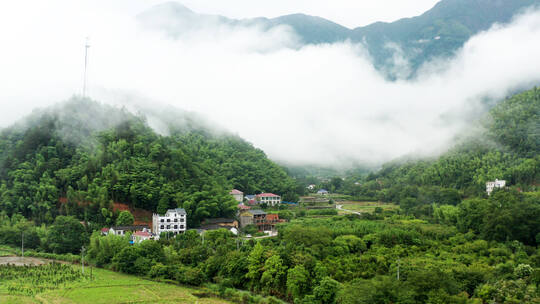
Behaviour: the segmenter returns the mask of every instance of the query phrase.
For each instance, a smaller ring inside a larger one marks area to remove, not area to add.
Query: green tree
[[[134,222],[134,218],[132,214],[128,211],[127,210],[125,211],[121,211],[116,221],[116,225],[121,226],[128,226],[133,224]]]
[[[296,301],[296,299],[302,299],[310,290],[310,279],[309,281],[310,276],[309,272],[305,269],[303,265],[298,265],[293,268],[289,269],[287,273],[287,291],[291,298]]]
[[[54,253],[79,253],[83,245],[87,243],[88,237],[84,227],[78,220],[70,216],[58,216],[55,220],[53,224],[49,229],[47,238],[48,242],[48,246]]]

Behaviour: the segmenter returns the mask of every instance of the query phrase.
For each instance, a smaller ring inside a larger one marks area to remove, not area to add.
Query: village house
[[[127,232],[128,233],[134,233],[138,231],[141,231],[150,232],[150,230],[148,226],[144,225],[136,225],[132,226],[114,226],[110,228],[107,231],[107,228],[103,228],[101,231],[103,235],[104,234],[106,230],[106,234],[112,234],[120,236],[125,236]]]
[[[315,184],[311,184],[306,187],[307,189],[312,191],[313,190],[317,187],[316,186]]]
[[[504,188],[506,185],[506,181],[504,180],[500,180],[496,179],[495,181],[490,181],[486,182],[486,191],[488,195],[491,195],[492,191],[496,188]]]
[[[132,238],[133,243],[139,243],[146,240],[150,240],[152,238],[152,234],[150,232],[146,231],[136,231],[136,232],[132,234],[131,238]]]
[[[174,234],[184,233],[187,228],[187,216],[186,211],[182,208],[177,208],[175,209],[170,209],[163,215],[153,214],[152,223],[152,232],[158,236],[163,232],[170,232]]]
[[[262,210],[254,209],[246,211],[240,214],[240,226],[243,228],[249,225],[256,225],[259,231],[275,231],[275,226],[276,224],[284,222],[284,220],[279,219],[278,214],[268,214]]]
[[[251,207],[244,204],[245,203],[240,203],[239,205],[238,203],[238,208],[239,212],[240,212],[251,209]]]
[[[259,194],[255,197],[258,199],[256,199],[259,204],[263,204],[263,203],[269,206],[275,206],[280,204],[281,202],[281,197],[278,195],[271,193],[261,193],[263,194]]]
[[[108,235],[109,231],[109,228],[102,228],[101,231],[101,235],[103,236]]]
[[[218,218],[216,219],[206,219],[202,224],[200,228],[196,229],[199,234],[204,233],[205,231],[222,229],[226,229],[232,232],[232,233],[236,235],[238,234],[238,230],[239,224],[237,220],[233,219],[222,218]]]
[[[326,195],[330,193],[325,189],[321,189],[316,193],[320,195]]]
[[[232,189],[229,194],[233,196],[237,202],[243,202],[244,198],[243,192],[240,191],[236,189]]]
[[[202,230],[204,227],[208,227],[208,228],[212,227],[216,227],[216,229],[222,228],[226,228],[228,229],[234,227],[234,228],[238,228],[238,221],[234,219],[224,218],[217,218],[213,219],[208,219],[204,220],[201,226]],[[208,230],[213,230],[211,229],[205,229]]]

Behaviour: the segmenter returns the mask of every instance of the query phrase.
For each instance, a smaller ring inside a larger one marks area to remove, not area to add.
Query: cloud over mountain
[[[0,12],[0,31],[7,43],[0,60],[0,81],[6,86],[0,93],[4,109],[0,116],[0,122],[5,126],[35,106],[43,106],[66,98],[80,91],[84,34],[91,37],[89,80],[91,97],[113,103],[123,102],[124,96],[157,101],[151,105],[167,104],[202,113],[212,120],[245,138],[264,150],[274,159],[295,163],[336,164],[355,162],[381,162],[409,153],[432,153],[445,148],[455,135],[467,129],[471,118],[482,111],[486,100],[502,98],[511,91],[540,82],[540,62],[534,58],[540,51],[540,12],[531,11],[505,26],[496,26],[471,38],[454,58],[430,61],[422,66],[416,78],[405,80],[389,81],[374,67],[372,59],[362,43],[343,42],[304,46],[295,32],[288,26],[267,27],[256,22],[246,25],[217,20],[209,26],[190,28],[173,37],[140,25],[133,14],[118,14],[116,10],[88,2],[79,7],[66,1],[55,0],[49,5],[38,6],[17,19]],[[407,69],[408,57],[396,52],[394,59]],[[14,8],[25,13],[23,6]]]

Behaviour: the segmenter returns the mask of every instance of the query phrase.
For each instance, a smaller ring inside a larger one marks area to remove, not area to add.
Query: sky
[[[127,102],[143,102],[152,107],[168,105],[200,113],[216,124],[244,138],[266,152],[272,159],[295,164],[342,165],[357,162],[381,163],[407,154],[432,155],[448,148],[456,136],[471,128],[471,115],[485,110],[479,102],[487,98],[499,99],[518,89],[529,88],[540,82],[540,61],[530,60],[540,54],[540,12],[530,12],[504,27],[497,26],[472,38],[454,58],[435,60],[424,65],[417,79],[389,82],[376,70],[362,45],[343,43],[309,46],[300,46],[294,32],[283,26],[265,32],[257,27],[232,27],[222,25],[188,32],[178,39],[172,39],[162,33],[142,28],[132,17],[158,1],[123,0],[113,1],[71,1],[65,0],[37,1],[19,0],[0,10],[0,35],[2,42],[0,57],[0,126],[8,126],[36,108],[53,104],[81,93],[85,36],[90,38],[88,81],[89,96],[99,101],[120,105]],[[433,0],[407,4],[409,10],[397,10],[405,1],[393,1],[392,10],[383,14],[376,4],[385,1],[363,1],[365,6],[353,11],[354,1],[336,1],[330,6],[321,1],[298,1],[293,8],[278,0],[257,6],[258,1],[230,0],[240,4],[226,6],[219,1],[193,0],[192,9],[207,13],[220,13],[237,18],[255,16],[263,9],[268,17],[294,10],[326,17],[352,27],[371,22],[370,18],[391,20],[401,14],[417,14],[433,5]]]

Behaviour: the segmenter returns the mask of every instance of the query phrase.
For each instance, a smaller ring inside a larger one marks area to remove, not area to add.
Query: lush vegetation
[[[278,237],[256,241],[238,238],[226,230],[208,231],[203,238],[192,230],[173,239],[156,242],[148,241],[132,246],[122,237],[93,234],[88,257],[99,265],[128,273],[175,281],[180,283],[198,286],[210,283],[217,284],[219,290],[248,289],[254,292],[300,303],[489,303],[494,300],[498,303],[517,303],[532,302],[539,299],[540,265],[540,250],[514,240],[487,241],[472,232],[463,232],[451,225],[433,224],[389,211],[384,211],[376,217],[338,216],[323,218],[300,218],[282,226]]]
[[[144,117],[135,116],[126,111],[101,105],[90,100],[72,100],[51,111],[33,115],[30,120],[3,131],[0,136],[0,209],[9,215],[20,214],[39,223],[53,223],[57,215],[71,215],[97,225],[114,224],[116,215],[113,211],[112,202],[120,202],[154,212],[164,212],[169,208],[184,207],[188,214],[188,225],[192,227],[205,218],[233,216],[236,210],[236,203],[228,193],[229,189],[236,188],[247,193],[255,193],[265,191],[279,193],[287,200],[296,200],[298,187],[282,168],[267,159],[264,153],[236,136],[225,134],[219,134],[205,126],[181,125],[170,122],[168,136],[159,135],[148,126]],[[106,127],[98,128],[85,121],[72,121],[80,116],[79,111],[89,111],[95,114],[88,120],[101,120]],[[116,125],[107,121],[107,114],[114,118]]]
[[[94,304],[135,303],[200,303],[211,304],[230,303],[216,297],[214,291],[205,289],[195,289],[177,286],[170,284],[160,283],[120,274],[102,269],[85,269],[85,276],[82,275],[81,268],[69,265],[50,264],[43,266],[0,266],[0,302],[8,304],[33,303],[90,303]]]
[[[362,172],[344,179],[336,177],[318,184],[343,195],[330,196],[326,205],[335,199],[365,198],[393,203],[400,207],[387,210],[379,207],[369,213],[341,215],[334,209],[307,210],[301,206],[280,206],[277,213],[291,222],[279,225],[279,237],[256,239],[238,236],[225,229],[205,232],[203,236],[192,230],[172,238],[130,244],[128,237],[111,235],[103,236],[95,229],[106,223],[129,223],[133,220],[129,213],[113,214],[110,201],[125,201],[135,206],[157,211],[176,206],[185,207],[193,225],[205,217],[232,216],[236,202],[226,193],[228,188],[235,187],[248,192],[262,190],[261,178],[251,178],[253,173],[273,172],[264,183],[291,195],[301,192],[282,170],[267,160],[261,152],[230,136],[218,137],[193,131],[163,136],[157,135],[140,119],[131,119],[115,128],[98,132],[96,147],[87,150],[62,141],[61,137],[52,136],[45,144],[35,146],[25,139],[2,141],[3,160],[0,224],[0,242],[17,247],[23,239],[29,248],[58,253],[78,253],[83,244],[87,246],[87,259],[94,265],[125,273],[192,286],[205,286],[210,293],[244,303],[274,303],[282,300],[297,303],[466,303],[538,303],[540,299],[540,194],[538,190],[540,134],[540,90],[534,89],[508,99],[496,106],[482,123],[482,131],[464,139],[448,153],[433,159],[398,161],[386,165],[379,171],[366,175]],[[510,187],[495,190],[489,197],[485,192],[485,181],[497,179],[507,179]],[[64,192],[68,201],[59,210],[54,208],[58,199]],[[66,152],[67,158],[51,157],[44,151]],[[82,225],[80,218],[98,224]],[[89,292],[83,290],[78,293],[89,296]],[[34,178],[39,171],[39,182]]]
[[[4,265],[0,265],[0,280],[9,293],[15,294],[32,295],[42,292],[49,289],[56,289],[75,281],[79,281],[85,278],[82,273],[71,266],[57,263],[52,263],[41,266],[26,266]]]

